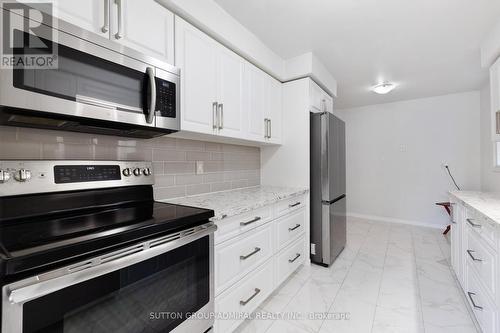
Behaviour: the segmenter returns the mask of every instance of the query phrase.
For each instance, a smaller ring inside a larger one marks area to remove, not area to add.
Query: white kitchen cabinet
[[[55,0],[52,14],[62,20],[106,38],[117,42],[142,53],[172,64],[174,63],[174,14],[154,0],[76,0]]]
[[[491,123],[492,125],[491,129],[492,135],[492,140],[496,141],[500,141],[500,57],[492,66],[490,69],[490,73],[491,105],[491,115],[492,119]]]
[[[108,0],[112,2],[111,9],[111,39],[140,52],[165,61],[171,64],[174,64],[174,14],[153,0]]]
[[[214,236],[215,250],[215,312],[237,313],[244,314],[253,311],[295,271],[306,262],[309,255],[306,236],[307,220],[307,206],[306,195],[296,195],[290,198],[216,222],[219,227]],[[215,323],[215,333],[233,332],[245,318],[237,316],[233,319],[227,320],[218,319]]]
[[[500,331],[498,327],[499,315],[498,306],[500,302],[500,295],[498,288],[500,277],[498,273],[498,267],[500,263],[499,250],[499,225],[454,195],[451,195],[450,200],[453,208],[452,215],[451,244],[451,265],[460,283],[465,297],[481,328],[483,333],[494,333]]]
[[[181,69],[181,130],[198,133],[218,135],[235,138],[244,138],[244,127],[245,111],[243,107],[243,84],[244,60],[233,52],[221,45],[201,31],[180,18],[176,18],[176,65]]]
[[[53,15],[63,20],[79,27],[107,38],[110,36],[109,23],[109,0],[88,0],[84,1],[78,0],[57,0],[53,2]]]
[[[315,81],[310,80],[310,106],[312,112],[328,112],[333,113],[333,101],[332,97],[327,94],[321,87],[314,82]]]
[[[180,18],[176,18],[176,35],[175,39],[176,43],[176,65],[181,69],[181,129],[198,133],[212,134],[216,133],[217,125],[216,113],[217,109],[216,51],[217,47],[213,39]]]
[[[282,136],[282,84],[250,63],[247,63],[245,72],[246,78],[246,82],[248,127],[247,134],[248,138],[255,141],[281,144]]]
[[[244,138],[244,123],[246,116],[244,107],[243,86],[244,69],[245,63],[242,58],[230,50],[219,44],[216,51],[217,55],[217,91],[218,113],[219,125],[218,123],[219,135],[236,138]]]
[[[246,75],[246,83],[247,103],[246,103],[248,119],[247,136],[250,140],[265,142],[266,137],[266,128],[267,122],[266,122],[268,98],[267,91],[268,81],[267,74],[266,74],[255,66],[249,63],[246,63],[245,73]]]
[[[283,111],[282,106],[282,84],[278,81],[271,77],[269,77],[268,80],[269,87],[268,92],[268,98],[269,100],[266,113],[266,117],[268,120],[268,126],[267,141],[271,143],[280,144],[282,143],[282,116]]]

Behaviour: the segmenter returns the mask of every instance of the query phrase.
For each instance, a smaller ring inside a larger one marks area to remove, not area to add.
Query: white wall
[[[500,170],[495,171],[493,167],[494,163],[494,146],[491,137],[491,120],[492,122],[491,113],[490,90],[490,85],[486,84],[480,91],[481,124],[481,186],[483,191],[493,191],[500,192]]]
[[[347,180],[348,214],[389,221],[427,225],[439,227],[448,223],[449,219],[443,209],[434,205],[435,202],[447,201],[447,191],[452,190],[453,186],[442,166],[443,161],[448,163],[457,181],[463,189],[476,190],[480,188],[480,92],[468,92],[457,94],[340,110],[336,111],[346,122],[347,140]]]

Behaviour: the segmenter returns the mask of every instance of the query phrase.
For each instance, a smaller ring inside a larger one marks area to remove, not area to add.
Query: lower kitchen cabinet
[[[491,333],[500,332],[499,323],[499,316],[500,294],[498,290],[500,279],[498,272],[498,267],[500,263],[499,248],[499,239],[500,226],[496,223],[453,195],[450,199],[453,211],[452,216],[451,243],[451,264],[457,278],[460,283],[466,299],[483,333]]]
[[[233,332],[244,320],[246,315],[251,313],[282,283],[299,267],[303,264],[308,256],[306,237],[307,211],[306,195],[299,195],[237,216],[224,219],[218,222],[218,230],[215,235],[215,310],[218,315],[215,325],[215,333]]]

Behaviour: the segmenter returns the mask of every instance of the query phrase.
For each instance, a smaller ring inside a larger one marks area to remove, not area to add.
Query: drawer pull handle
[[[296,226],[292,228],[287,229],[290,231],[288,232],[290,232],[295,230],[301,226],[301,224],[296,224]]]
[[[260,216],[258,216],[253,219],[249,221],[245,222],[241,222],[240,225],[242,226],[246,226],[250,224],[254,223],[262,219]]]
[[[257,253],[261,251],[261,248],[257,247],[252,252],[247,255],[241,256],[240,255],[240,260],[245,260],[249,258]]]
[[[292,259],[287,260],[290,262],[288,263],[292,263],[296,261],[301,255],[300,253],[297,253],[295,257]]]
[[[482,227],[482,225],[474,223],[473,221],[472,223],[473,219],[468,219],[470,218],[466,219],[469,224],[473,227],[480,228]]]
[[[475,296],[476,294],[472,292],[469,292],[467,293],[470,300],[474,308],[474,309],[483,310],[483,307],[476,305],[476,303],[474,301],[472,296]]]
[[[297,206],[301,204],[301,202],[297,202],[293,204],[291,204],[290,203],[289,208],[292,208]]]
[[[475,258],[472,253],[476,251],[472,250],[467,250],[467,252],[472,259],[473,261],[477,261],[482,262],[483,260],[481,259]]]
[[[242,301],[244,300],[240,300],[240,305],[246,306],[245,305],[247,304],[261,292],[261,289],[257,288],[254,289],[254,294],[248,298],[249,299]]]

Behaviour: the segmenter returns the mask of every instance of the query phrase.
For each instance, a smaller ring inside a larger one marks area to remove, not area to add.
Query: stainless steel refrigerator
[[[310,114],[310,155],[310,196],[311,214],[310,218],[311,230],[310,240],[311,244],[311,261],[322,266],[327,266],[331,265],[344,248],[346,243],[346,159],[345,136],[345,123],[334,115],[327,112]]]

